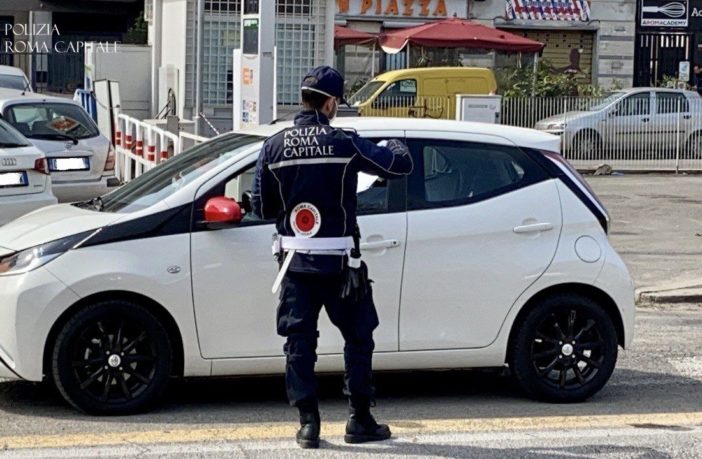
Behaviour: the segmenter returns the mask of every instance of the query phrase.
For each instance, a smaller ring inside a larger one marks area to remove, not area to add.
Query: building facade
[[[633,85],[636,24],[636,0],[459,0],[455,1],[421,0],[396,1],[388,0],[350,0],[337,2],[336,23],[374,34],[397,27],[404,27],[452,16],[463,17],[546,43],[542,57],[556,70],[570,73],[582,83],[607,87],[618,86],[627,87]],[[384,55],[376,51],[374,63],[372,49],[348,46],[337,52],[337,61],[344,63],[347,79],[352,81],[369,77],[371,68],[377,72],[406,66],[403,53],[394,56]],[[463,65],[479,65],[499,69],[504,66],[515,65],[515,61],[495,53],[460,50],[460,54],[443,58],[434,55],[432,62],[459,62]],[[414,66],[421,57],[413,52],[410,57]],[[531,57],[526,56],[521,62],[528,62]]]
[[[177,114],[184,119],[192,119],[201,116],[199,131],[206,135],[214,134],[208,123],[220,131],[230,130],[232,126],[233,87],[240,81],[233,74],[233,50],[240,47],[241,0],[147,0],[147,9],[156,8],[161,13],[151,14],[152,20],[149,29],[149,43],[154,44],[156,76],[160,67],[170,67],[171,73],[161,71],[161,78],[170,78],[177,101]],[[276,74],[279,117],[287,109],[294,111],[299,107],[299,84],[306,71],[316,66],[326,63],[331,64],[333,59],[333,24],[334,0],[276,0]],[[155,90],[162,93],[168,89],[163,81],[155,84]],[[159,111],[166,99],[160,94],[154,98],[160,101]],[[198,23],[201,19],[201,42],[198,46]],[[160,21],[161,26],[156,28],[153,21]],[[195,108],[200,100],[200,108]]]
[[[694,84],[695,82],[692,70],[695,64],[702,65],[702,0],[677,0],[671,1],[649,0],[639,0],[637,9],[636,55],[636,66],[635,85],[642,86],[666,84],[672,79],[679,80],[685,83]],[[681,74],[681,62],[684,70],[690,70]]]
[[[1,0],[0,5],[0,64],[17,66],[23,69],[37,90],[44,90],[60,92],[71,92],[83,83],[84,65],[84,43],[91,41],[107,43],[123,42],[128,31],[143,9],[143,0]]]

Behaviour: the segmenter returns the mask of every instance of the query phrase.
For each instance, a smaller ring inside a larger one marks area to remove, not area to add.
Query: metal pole
[[[408,40],[406,47],[407,45],[406,56],[406,68],[409,69],[410,67],[410,44]]]
[[[203,47],[202,43],[203,39],[204,3],[204,0],[198,0],[197,5],[197,10],[196,19],[197,17],[196,42],[197,50],[196,54],[195,73],[195,98],[193,120],[195,125],[194,128],[196,135],[200,135],[200,114],[202,110],[201,90],[202,84],[202,59]]]
[[[372,46],[371,66],[371,80],[375,75],[375,69],[376,49],[376,45],[374,42]]]
[[[161,66],[162,32],[162,9],[163,7],[162,0],[154,0],[152,5],[153,11],[152,17],[153,23],[152,57],[151,64],[151,108],[152,116],[156,117],[159,111],[159,70]]]
[[[676,119],[677,117],[676,128],[676,164],[675,169],[677,174],[679,173],[680,163],[680,134],[681,102],[678,98],[677,104]]]
[[[532,89],[531,93],[532,97],[534,96],[535,92],[535,87],[537,78],[538,66],[538,53],[537,51],[534,55],[533,73],[532,84]]]

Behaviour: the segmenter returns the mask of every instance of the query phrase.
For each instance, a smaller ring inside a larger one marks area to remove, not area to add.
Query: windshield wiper
[[[74,145],[77,145],[79,142],[78,138],[64,133],[56,132],[54,133],[38,134],[34,134],[32,137],[38,138],[55,137],[72,141]]]
[[[29,146],[30,145],[19,143],[13,143],[9,142],[5,143],[0,142],[0,148],[16,148]]]

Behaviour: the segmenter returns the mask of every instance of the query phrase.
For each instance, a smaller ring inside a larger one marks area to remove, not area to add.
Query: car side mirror
[[[204,214],[205,219],[202,224],[209,229],[220,229],[233,226],[241,222],[243,215],[242,209],[236,200],[222,196],[209,198],[205,205]]]

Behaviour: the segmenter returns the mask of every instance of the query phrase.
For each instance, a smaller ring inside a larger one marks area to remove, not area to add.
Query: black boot
[[[370,412],[370,399],[351,399],[350,404],[350,416],[346,426],[346,434],[344,438],[346,443],[363,443],[373,441],[381,441],[391,438],[391,433],[390,428],[384,424],[378,424]]]
[[[320,433],[320,416],[318,410],[306,410],[300,409],[300,422],[301,426],[296,435],[296,440],[299,446],[306,449],[319,447]]]

